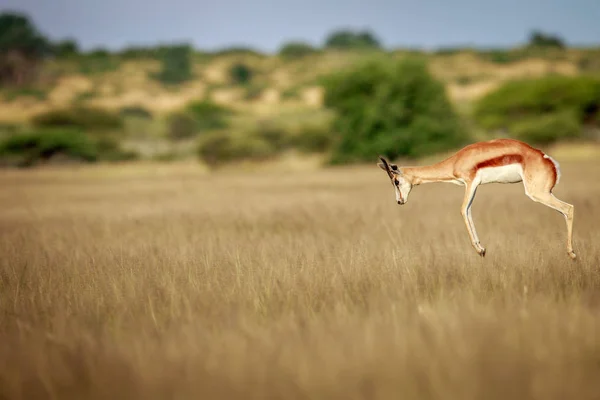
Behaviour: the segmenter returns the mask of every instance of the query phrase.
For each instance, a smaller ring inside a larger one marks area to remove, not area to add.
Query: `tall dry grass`
[[[396,206],[391,185],[376,164],[366,167],[291,174],[283,171],[207,175],[185,172],[102,174],[102,170],[1,172],[0,202],[0,399],[21,399],[292,398],[513,399],[590,399],[600,397],[600,214],[600,164],[563,163],[563,179],[554,193],[575,206],[575,246],[579,259],[573,263],[566,255],[564,220],[556,212],[526,199],[521,185],[489,185],[480,188],[473,207],[474,220],[489,255],[481,260],[471,247],[459,211],[463,188],[437,183],[416,188],[406,206]]]

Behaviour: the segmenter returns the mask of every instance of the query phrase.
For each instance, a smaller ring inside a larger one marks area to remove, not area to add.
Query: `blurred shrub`
[[[562,47],[544,46],[533,46],[529,45],[524,47],[511,49],[494,49],[477,51],[478,58],[497,64],[505,64],[512,63],[528,59],[536,58],[554,61],[567,58],[567,54]]]
[[[0,122],[0,135],[8,134],[12,134],[19,131],[22,127],[20,124],[12,122],[7,122],[4,121]]]
[[[182,140],[188,139],[194,137],[197,133],[196,121],[193,116],[188,113],[184,112],[175,112],[170,114],[167,121],[168,125],[167,135],[169,139],[177,141]]]
[[[78,128],[85,131],[104,131],[121,129],[123,126],[123,122],[119,115],[109,111],[101,109],[88,107],[74,107],[74,108],[50,110],[36,115],[32,118],[33,125],[37,127],[47,127]]]
[[[98,161],[121,161],[134,160],[138,158],[138,154],[136,152],[129,150],[124,150],[115,138],[107,137],[100,137],[93,139],[93,142],[97,156]]]
[[[600,105],[600,79],[588,76],[571,77],[563,76],[549,76],[530,80],[517,80],[506,83],[496,90],[483,97],[476,106],[474,112],[475,119],[483,128],[488,130],[505,129],[536,143],[538,137],[540,143],[547,143],[551,141],[548,135],[553,135],[555,140],[575,136],[572,124],[576,124],[579,132],[584,125],[598,125],[600,121],[599,115]]]
[[[109,51],[99,48],[101,49],[96,49],[84,54],[80,54],[75,58],[80,73],[84,75],[95,75],[117,70],[120,64],[118,58],[110,53]]]
[[[292,143],[292,134],[290,129],[277,122],[269,120],[261,120],[244,135],[247,136],[253,136],[265,141],[271,145],[274,150],[280,151],[289,147]]]
[[[238,84],[243,85],[248,83],[252,80],[253,74],[253,70],[247,65],[243,63],[234,63],[229,69],[229,74],[230,78],[234,84]]]
[[[295,99],[300,98],[300,88],[297,86],[295,86],[284,90],[281,94],[282,99]]]
[[[294,41],[283,44],[279,51],[279,55],[283,58],[288,60],[301,58],[311,54],[318,52],[314,47],[307,43],[303,42]]]
[[[193,50],[191,46],[186,44],[181,45],[175,45],[162,47],[158,53],[161,61],[161,71],[154,76],[158,80],[164,84],[170,85],[183,83],[189,80],[193,77],[192,70],[192,62]]]
[[[37,100],[46,100],[48,95],[47,91],[40,88],[32,87],[26,87],[17,87],[6,89],[2,91],[2,97],[7,101],[13,101],[17,99],[26,98],[33,98]]]
[[[55,128],[23,132],[9,136],[0,142],[0,164],[14,166],[26,167],[45,162],[55,158],[67,161],[90,162],[102,160],[112,161],[130,159],[135,158],[135,153],[121,150],[117,142],[108,138],[93,139],[76,129]]]
[[[207,100],[193,102],[187,105],[184,110],[172,113],[168,118],[168,138],[175,140],[181,140],[191,138],[202,132],[221,129],[228,126],[228,117],[233,114],[232,110]]]
[[[33,83],[36,79],[38,70],[44,58],[51,54],[52,47],[48,39],[38,29],[33,22],[26,14],[19,12],[6,11],[0,13],[0,86],[21,85],[28,85]]]
[[[334,137],[331,133],[330,125],[330,119],[324,118],[320,115],[316,114],[311,120],[291,121],[284,118],[281,120],[261,120],[253,127],[244,133],[244,135],[257,137],[268,142],[273,147],[275,151],[280,152],[294,148],[305,153],[325,152],[330,150]]]
[[[157,58],[161,50],[160,47],[129,46],[125,48],[118,53],[119,57],[123,59],[146,59]]]
[[[246,86],[244,98],[244,99],[249,101],[259,99],[263,93],[266,88],[266,84],[256,83],[252,83],[247,85]]]
[[[224,128],[227,126],[227,117],[233,114],[233,110],[208,100],[203,100],[201,101],[193,102],[187,105],[186,111],[190,113],[196,121],[199,130],[208,130]]]
[[[84,161],[95,161],[97,158],[97,153],[92,142],[81,132],[74,130],[55,129],[55,130],[29,132],[12,135],[3,140],[0,144],[0,157],[2,164],[6,164],[20,166],[29,166],[42,161],[47,160],[56,155],[63,155],[69,158]]]
[[[325,39],[325,47],[339,49],[352,49],[375,48],[381,47],[379,41],[373,33],[369,31],[359,31],[345,30],[346,29],[333,32]]]
[[[213,56],[244,56],[265,57],[265,55],[259,51],[249,47],[237,47],[229,47],[218,50],[212,53]]]
[[[134,117],[144,119],[153,119],[153,115],[150,111],[145,108],[141,106],[128,106],[120,109],[119,113],[121,117]]]
[[[393,158],[400,156],[417,157],[434,152],[447,150],[463,144],[467,137],[441,83],[432,77],[425,63],[419,58],[408,58],[398,61],[372,60],[345,71],[330,76],[324,79],[325,97],[325,106],[337,112],[332,129],[340,135],[335,141],[331,162],[341,163],[372,160],[380,154]]]
[[[576,114],[571,110],[567,110],[551,114],[547,114],[518,121],[512,127],[511,132],[515,138],[528,142],[540,144],[549,144],[558,140],[575,138],[581,134],[581,127]]]
[[[582,54],[577,61],[577,64],[580,71],[587,72],[600,72],[600,50],[596,49],[597,50],[589,50]]]
[[[535,30],[530,33],[528,45],[534,47],[551,47],[558,48],[562,49],[566,47],[564,41],[559,36],[547,34],[537,30]]]
[[[97,92],[93,89],[89,89],[78,93],[73,100],[74,101],[71,102],[77,106],[82,106],[87,101],[97,96]]]
[[[314,119],[307,123],[303,118],[301,124],[288,116],[278,119],[270,119],[260,120],[254,125],[241,129],[213,131],[199,138],[198,147],[198,156],[206,163],[214,166],[236,161],[260,161],[272,158],[288,150],[295,149],[304,153],[322,153],[329,150],[333,141],[333,137],[330,133],[329,125],[330,119],[324,118],[322,114],[317,114]]]
[[[525,58],[525,53],[513,50],[497,49],[492,50],[482,50],[477,53],[480,58],[487,61],[497,64],[506,64],[519,61]]]
[[[434,54],[442,56],[449,56],[464,53],[472,53],[473,49],[472,48],[464,47],[446,47],[442,46],[434,51]]]
[[[298,130],[291,138],[291,145],[304,153],[321,153],[328,152],[331,148],[334,142],[334,135],[332,135],[329,125],[323,124],[309,124],[301,127]]]
[[[211,166],[217,166],[228,162],[237,161],[260,161],[265,160],[275,155],[277,151],[275,147],[264,138],[254,135],[243,135],[237,134],[231,131],[217,131],[201,137],[198,146],[198,156],[206,163]]]
[[[79,47],[76,41],[71,39],[67,39],[56,43],[52,45],[52,51],[55,56],[59,58],[71,57],[79,54]]]

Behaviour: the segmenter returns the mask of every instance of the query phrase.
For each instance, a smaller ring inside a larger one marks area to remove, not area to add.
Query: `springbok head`
[[[377,164],[380,168],[386,172],[392,183],[395,189],[396,200],[399,205],[403,205],[407,202],[409,194],[412,188],[412,184],[406,179],[404,177],[401,171],[396,164],[392,164],[388,163],[384,157],[380,156],[379,157],[382,162]]]

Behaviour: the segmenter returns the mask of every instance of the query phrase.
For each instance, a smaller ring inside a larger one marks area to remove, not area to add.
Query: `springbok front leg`
[[[472,218],[471,213],[471,207],[478,185],[475,181],[466,186],[464,200],[461,208],[461,212],[471,240],[472,245],[480,256],[484,257],[486,253],[486,249],[481,246]]]
[[[530,193],[526,193],[533,201],[538,202],[558,211],[560,213],[565,217],[567,228],[567,250],[568,254],[573,260],[576,259],[576,255],[573,249],[572,240],[574,210],[574,206],[568,203],[562,201],[557,198],[550,192],[539,192]]]

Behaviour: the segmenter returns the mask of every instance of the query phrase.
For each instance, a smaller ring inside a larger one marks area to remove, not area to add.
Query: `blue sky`
[[[212,50],[228,46],[248,46],[264,51],[274,51],[283,43],[290,40],[301,40],[317,45],[321,44],[328,33],[338,28],[371,29],[386,47],[413,47],[430,48],[459,45],[488,46],[510,46],[524,42],[532,28],[560,35],[570,44],[583,45],[600,44],[600,0],[500,0],[496,1],[474,0],[361,0],[334,1],[330,0],[212,0],[57,0],[0,0],[0,10],[26,12],[43,32],[54,39],[75,38],[85,50],[99,46],[116,49],[131,45],[152,45],[162,43],[186,41],[201,49]]]

